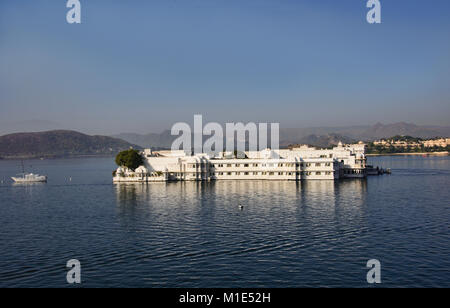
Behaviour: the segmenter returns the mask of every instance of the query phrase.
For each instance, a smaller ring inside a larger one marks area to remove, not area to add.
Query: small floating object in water
[[[239,209],[242,210],[244,209],[244,206],[243,205],[239,205]]]

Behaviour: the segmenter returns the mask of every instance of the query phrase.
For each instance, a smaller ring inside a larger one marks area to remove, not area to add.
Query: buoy
[[[244,206],[243,205],[239,205],[240,210],[243,210]]]

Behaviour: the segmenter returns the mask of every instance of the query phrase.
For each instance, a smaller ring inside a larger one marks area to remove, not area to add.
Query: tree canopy
[[[115,161],[118,166],[126,167],[134,171],[137,168],[142,165],[143,165],[143,159],[139,151],[133,149],[129,149],[121,152],[117,155]]]

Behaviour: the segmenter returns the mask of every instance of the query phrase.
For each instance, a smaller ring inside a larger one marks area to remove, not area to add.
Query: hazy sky
[[[191,122],[195,113],[203,114],[205,121],[231,122],[235,121],[280,122],[282,127],[332,126],[360,125],[404,121],[419,124],[450,125],[450,0],[382,0],[382,25],[371,25],[366,22],[366,0],[164,0],[146,1],[82,0],[82,24],[67,24],[66,19],[66,0],[0,0],[0,133],[24,130],[67,128],[89,133],[112,134],[122,132],[157,132],[170,127],[177,121]]]

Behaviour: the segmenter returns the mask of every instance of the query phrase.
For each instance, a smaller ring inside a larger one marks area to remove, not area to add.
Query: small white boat
[[[32,183],[43,182],[47,182],[47,176],[45,176],[37,174],[29,173],[25,173],[25,170],[24,165],[22,160],[22,173],[17,177],[11,177],[12,180],[17,183]]]
[[[11,177],[12,180],[17,183],[28,183],[43,182],[47,182],[47,177],[45,176],[31,173],[29,174],[21,174],[21,176],[19,177]]]

